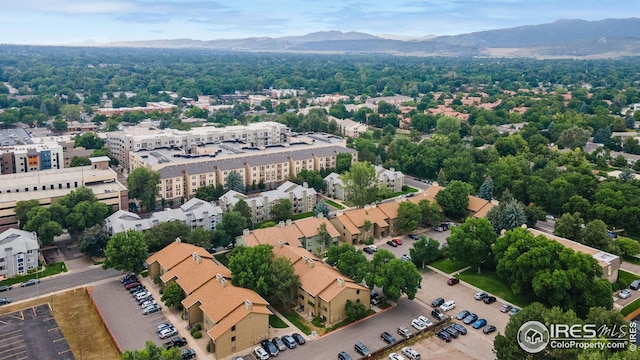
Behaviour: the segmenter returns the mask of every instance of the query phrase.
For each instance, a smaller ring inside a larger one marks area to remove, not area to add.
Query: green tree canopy
[[[157,187],[160,182],[160,176],[158,172],[152,171],[144,167],[139,167],[130,173],[127,179],[127,185],[129,192],[129,199],[138,199],[142,205],[148,209],[154,209],[156,199],[159,193]]]
[[[349,201],[358,207],[362,207],[375,201],[376,196],[377,182],[375,170],[373,166],[368,162],[356,162],[351,165],[350,170],[344,173],[341,178],[344,182]]]
[[[161,297],[161,301],[163,301],[167,307],[180,308],[182,300],[184,301],[185,295],[181,288],[175,281],[171,281],[165,288],[163,292]]]
[[[196,198],[209,202],[217,200],[224,194],[224,189],[222,185],[219,184],[215,186],[212,185],[202,186],[197,189],[195,195]]]
[[[468,264],[473,268],[477,268],[478,274],[481,272],[481,266],[492,262],[493,256],[491,248],[496,241],[496,234],[489,220],[482,218],[467,218],[465,222],[459,226],[452,228],[451,233],[448,239],[449,255],[451,259],[459,263]]]
[[[330,217],[329,216],[330,211],[329,207],[326,202],[322,199],[317,202],[315,207],[314,208],[314,215],[317,217],[320,213],[326,218]]]
[[[470,195],[473,189],[471,185],[461,181],[455,180],[447,185],[444,189],[439,191],[436,195],[436,199],[438,203],[444,210],[446,214],[454,218],[459,219],[463,218],[465,216],[469,201],[468,195]]]
[[[423,269],[426,265],[431,263],[439,259],[442,255],[440,248],[440,244],[438,241],[431,238],[427,240],[423,235],[418,241],[414,242],[411,248],[409,253],[413,262],[418,266]]]
[[[104,251],[106,248],[110,237],[99,223],[97,224],[85,229],[79,237],[78,248],[85,255],[91,257],[100,257],[104,256]]]
[[[179,220],[172,220],[174,221],[162,222],[152,227],[144,232],[144,237],[147,243],[150,252],[155,252],[160,250],[173,242],[178,238],[183,238],[186,240],[191,232],[191,228],[185,223]]]
[[[417,229],[422,219],[422,214],[419,206],[409,201],[405,201],[401,202],[398,208],[397,221],[397,230],[400,234],[409,232]]]
[[[346,276],[352,279],[358,283],[361,282],[369,271],[369,265],[367,260],[361,250],[357,250],[353,245],[345,243],[339,246],[333,246],[328,249],[327,254],[327,263],[335,267]]]
[[[277,307],[283,307],[292,304],[296,298],[297,290],[301,285],[300,279],[298,275],[296,275],[292,264],[289,259],[282,257],[277,257],[272,261],[271,278],[270,280],[271,288],[269,293],[267,299],[271,304]]]
[[[397,301],[402,294],[406,294],[409,299],[413,300],[418,290],[421,286],[422,277],[413,262],[409,261],[404,261],[394,258],[382,266],[375,269],[376,275],[376,285],[382,288],[383,292],[387,298],[393,301]]]
[[[102,268],[112,268],[123,271],[132,272],[138,274],[144,269],[144,263],[148,257],[147,244],[143,233],[133,230],[128,230],[130,231],[118,233],[112,236],[107,245],[105,252],[105,261]]]
[[[39,200],[25,200],[23,201],[19,201],[16,203],[15,210],[16,217],[19,222],[20,228],[23,229],[25,224],[29,220],[27,215],[30,210],[34,208],[39,206]]]
[[[284,221],[288,219],[292,219],[293,215],[292,208],[292,204],[290,200],[286,198],[283,198],[278,200],[275,204],[272,205],[271,210],[271,214],[272,220],[277,222]]]
[[[246,192],[246,188],[241,176],[235,172],[231,172],[227,177],[226,190],[232,190],[243,194]]]
[[[422,226],[435,225],[439,224],[444,218],[440,211],[439,205],[435,202],[430,201],[425,199],[426,200],[420,200],[418,204],[421,214],[421,222]]]
[[[105,143],[103,139],[97,136],[97,134],[92,132],[88,132],[81,135],[76,136],[74,139],[74,147],[82,147],[86,149],[99,149],[103,147]]]
[[[27,212],[27,217],[28,219],[23,229],[26,231],[31,231],[36,232],[40,241],[42,246],[52,245],[54,237],[62,234],[62,226],[57,222],[53,221],[49,209],[42,207],[34,207]]]
[[[140,350],[126,350],[121,356],[121,360],[182,360],[181,351],[177,346],[167,350],[161,346],[157,346],[151,341],[147,341],[145,344],[145,348]]]

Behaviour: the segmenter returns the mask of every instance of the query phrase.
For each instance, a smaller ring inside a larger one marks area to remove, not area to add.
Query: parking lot
[[[119,345],[122,350],[136,350],[144,347],[146,341],[152,341],[158,345],[162,345],[164,340],[160,339],[155,331],[157,325],[163,323],[168,322],[162,311],[157,312],[147,315],[143,315],[140,305],[124,287],[118,279],[99,285],[94,288],[93,298],[109,327]],[[160,298],[154,299],[160,303]]]
[[[62,332],[52,314],[48,304],[45,304],[29,308],[0,316],[0,360],[39,359],[64,360],[75,358]]]

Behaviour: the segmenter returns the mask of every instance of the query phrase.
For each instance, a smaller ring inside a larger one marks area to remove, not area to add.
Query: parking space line
[[[53,331],[59,330],[61,329],[57,326],[53,328],[47,330],[48,332]]]
[[[55,343],[55,342],[64,341],[65,340],[64,336],[63,338],[57,339],[52,341]]]
[[[14,318],[19,320],[24,321],[24,314],[22,310],[21,311],[15,312],[8,315],[9,317]],[[19,318],[16,314],[18,313],[20,314]]]
[[[51,318],[44,319],[41,321],[46,321],[55,320],[55,318],[53,317],[49,317]]]
[[[22,330],[18,329],[19,330],[10,331],[12,332],[5,333],[2,335],[3,337],[7,335],[10,335],[16,333],[22,332]]]
[[[24,351],[16,352],[18,353],[11,354],[7,356],[0,357],[0,360],[5,359],[9,359],[20,354],[23,354],[27,352],[25,349]],[[26,359],[28,357],[26,357],[22,359]]]
[[[0,320],[0,324],[1,323],[5,325],[8,325],[10,323]]]
[[[26,348],[26,345],[21,345],[7,350],[1,351],[0,350],[0,354],[14,351],[15,350],[22,348]],[[25,352],[26,352],[26,350],[22,351]],[[13,355],[14,354],[10,355],[13,356]]]
[[[59,352],[58,351],[58,355],[60,355],[71,351],[70,347],[69,349]]]
[[[0,340],[1,341],[9,340],[17,338],[21,338],[21,335],[17,335],[17,336],[12,337]],[[15,342],[16,341],[11,341],[4,345],[0,345],[0,348],[7,346],[9,346]]]
[[[38,317],[35,307],[32,307],[31,310],[33,311],[34,317],[35,318],[37,318]]]

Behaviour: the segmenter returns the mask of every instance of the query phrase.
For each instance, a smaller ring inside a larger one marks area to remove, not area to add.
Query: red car
[[[135,282],[128,284],[124,287],[128,290],[132,288],[132,287],[136,287],[141,285],[141,283],[139,282]]]
[[[403,245],[402,241],[398,238],[395,238],[391,240],[396,243],[398,245]]]
[[[451,286],[455,285],[459,283],[459,279],[455,278],[449,278],[447,282],[447,284]]]

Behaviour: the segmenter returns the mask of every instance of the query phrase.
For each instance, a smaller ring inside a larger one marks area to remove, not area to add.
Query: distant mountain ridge
[[[498,56],[521,57],[568,57],[591,58],[634,56],[640,55],[640,18],[626,18],[591,21],[571,19],[536,25],[530,25],[450,36],[427,37],[410,40],[400,36],[394,37],[390,35],[377,36],[359,32],[324,31],[298,36],[289,36],[276,38],[266,37],[258,37],[238,39],[221,39],[204,41],[188,39],[112,42],[101,46],[172,48],[203,48],[236,51],[309,52],[336,53],[387,53],[444,56]]]

